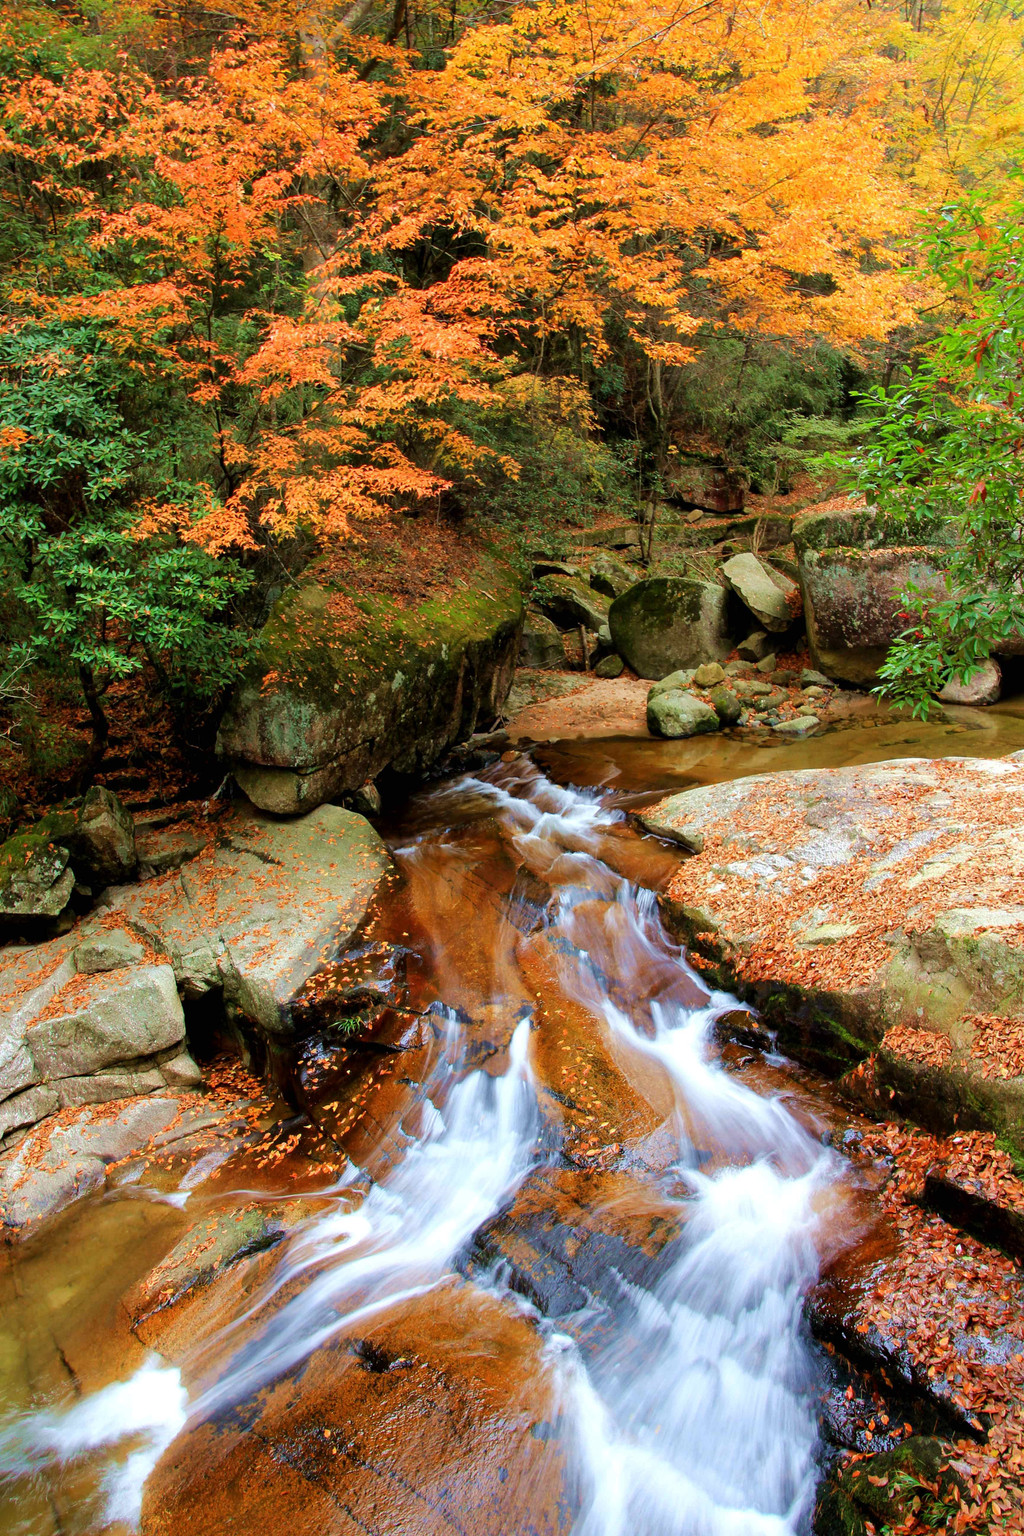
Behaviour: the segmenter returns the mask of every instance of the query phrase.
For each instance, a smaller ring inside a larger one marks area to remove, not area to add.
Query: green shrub
[[[169,526],[161,530],[157,494],[179,505],[195,491],[159,478],[162,455],[149,436],[128,426],[118,400],[126,381],[94,331],[84,328],[25,325],[0,332],[0,568],[5,574],[5,666],[8,672],[41,667],[76,679],[92,718],[96,761],[108,734],[103,699],[109,683],[149,666],[179,717],[214,698],[237,674],[246,648],[245,635],[229,623],[231,601],[246,583],[244,573],[232,560],[215,560]],[[145,509],[157,512],[151,531],[143,536],[139,515]]]

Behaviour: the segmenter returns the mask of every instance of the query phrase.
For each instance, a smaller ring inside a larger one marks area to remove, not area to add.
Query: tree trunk
[[[81,792],[89,787],[106,752],[109,740],[109,723],[103,707],[100,690],[97,686],[95,676],[91,668],[84,664],[79,664],[79,676],[82,690],[90,717],[92,733],[91,742],[75,774],[75,790]]]

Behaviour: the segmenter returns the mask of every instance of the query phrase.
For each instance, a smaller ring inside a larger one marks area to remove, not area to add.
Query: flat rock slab
[[[165,952],[185,993],[200,994],[222,984],[229,1004],[271,1033],[287,1032],[290,1004],[312,974],[335,955],[363,920],[379,884],[391,868],[391,859],[381,839],[364,818],[334,805],[323,805],[304,817],[283,821],[251,809],[233,811],[219,825],[207,848],[180,869],[138,887],[127,887],[112,893],[112,913],[123,927],[136,930]]]
[[[66,1110],[29,1132],[0,1162],[0,1238],[21,1237],[84,1195],[103,1188],[112,1165],[148,1150],[160,1151],[225,1122],[225,1111],[195,1094],[164,1094]]]
[[[779,1012],[789,1047],[824,1066],[856,1061],[878,1045],[886,1028],[919,1023],[947,1033],[952,1042],[951,1067],[970,1076],[983,1107],[981,1123],[994,1123],[1024,1139],[1024,1079],[985,1076],[970,1050],[981,1020],[1024,1012],[1024,765],[1014,759],[949,759],[893,762],[753,777],[687,791],[660,802],[642,818],[649,830],[702,841],[703,851],[680,866],[663,903],[668,921],[693,945],[700,962]]]

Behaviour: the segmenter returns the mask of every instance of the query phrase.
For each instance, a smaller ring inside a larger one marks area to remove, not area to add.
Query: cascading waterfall
[[[560,966],[562,986],[632,1049],[656,1059],[674,1087],[679,1158],[673,1170],[688,1189],[685,1251],[650,1292],[625,1287],[612,1340],[586,1361],[567,1349],[564,1367],[581,1466],[583,1505],[574,1536],[779,1536],[799,1530],[812,1502],[817,1436],[811,1364],[801,1341],[801,1298],[818,1273],[817,1205],[837,1177],[836,1158],[806,1132],[778,1100],[760,1097],[731,1078],[708,1051],[708,1032],[715,1016],[736,1001],[720,994],[699,1010],[680,1000],[681,980],[700,983],[661,931],[651,894],[634,890],[587,850],[595,835],[622,818],[598,802],[534,778],[531,770],[518,785],[528,796],[477,781],[476,792],[494,799],[514,826],[515,851],[533,870],[557,886],[550,922],[566,940]],[[701,1172],[704,1151],[714,1147],[717,1173]],[[587,896],[596,890],[606,899],[599,921]]]
[[[496,818],[517,859],[554,890],[546,921],[559,937],[560,984],[626,1049],[650,1058],[670,1082],[675,1101],[672,1129],[678,1148],[669,1183],[685,1225],[678,1255],[649,1290],[622,1282],[612,1326],[586,1350],[540,1320],[574,1452],[575,1536],[793,1536],[805,1527],[813,1489],[816,1440],[812,1370],[801,1336],[801,1297],[817,1273],[816,1231],[836,1178],[835,1160],[776,1099],[758,1096],[728,1075],[708,1048],[712,1020],[735,1000],[708,991],[661,931],[652,899],[609,870],[598,845],[624,818],[606,797],[559,788],[523,762],[436,790],[428,803],[435,815],[464,816],[480,805]],[[441,1012],[439,1046],[402,1159],[376,1183],[351,1168],[290,1237],[268,1283],[217,1342],[218,1366],[204,1377],[201,1351],[188,1377],[201,1383],[187,1403],[179,1372],[150,1360],[135,1377],[71,1406],[27,1416],[0,1431],[0,1474],[11,1481],[110,1446],[107,1519],[137,1520],[145,1477],[182,1425],[244,1400],[337,1334],[439,1284],[477,1228],[507,1204],[543,1153],[526,1018],[515,1027],[503,1076],[464,1070],[458,1017]],[[135,1449],[128,1460],[114,1451],[131,1436]]]

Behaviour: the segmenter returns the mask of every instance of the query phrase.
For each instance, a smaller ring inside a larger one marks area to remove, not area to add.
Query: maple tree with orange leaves
[[[204,512],[155,496],[143,528],[174,525],[212,550],[252,546],[259,530],[339,535],[378,509],[435,500],[455,476],[471,475],[494,450],[460,425],[459,405],[486,410],[503,380],[525,368],[590,384],[620,348],[646,373],[650,416],[663,414],[671,377],[692,357],[692,335],[707,325],[855,344],[908,316],[908,294],[887,260],[867,261],[906,226],[903,199],[885,164],[887,136],[881,109],[888,68],[870,17],[844,0],[814,9],[780,0],[767,10],[731,5],[526,4],[464,30],[429,69],[414,50],[364,38],[320,12],[315,45],[298,10],[243,14],[190,73],[167,79],[141,65],[157,39],[107,67],[8,78],[4,114],[5,200],[38,227],[31,272],[17,262],[6,272],[7,324],[88,321],[138,376],[175,378],[208,433]]]
[[[0,250],[1,335],[41,374],[88,377],[123,424],[117,470],[85,486],[79,465],[33,480],[24,466],[52,440],[82,457],[82,424],[37,418],[16,397],[0,424],[0,467],[21,487],[4,529],[23,582],[42,591],[52,652],[70,644],[91,708],[100,707],[104,681],[147,658],[155,669],[216,694],[230,671],[228,646],[208,678],[187,623],[189,592],[208,591],[202,621],[216,638],[245,614],[245,569],[264,593],[282,562],[290,570],[374,518],[441,508],[517,478],[521,464],[497,423],[517,414],[531,431],[547,416],[592,441],[600,416],[628,414],[649,479],[662,475],[678,424],[680,393],[694,359],[714,338],[754,337],[793,352],[823,342],[855,350],[912,320],[915,297],[895,246],[909,229],[913,204],[892,163],[891,103],[907,72],[886,47],[888,19],[850,0],[775,0],[755,7],[726,0],[574,0],[444,11],[364,0],[342,7],[237,4],[227,12],[109,4],[81,17],[22,0],[0,22],[0,190],[6,222]],[[85,520],[91,530],[69,575],[53,552]],[[155,593],[146,562],[173,549],[180,569]],[[108,589],[133,593],[118,611]],[[99,561],[105,580],[78,579]],[[157,615],[141,639],[136,615]]]

